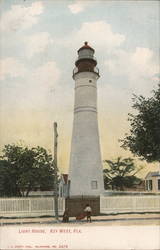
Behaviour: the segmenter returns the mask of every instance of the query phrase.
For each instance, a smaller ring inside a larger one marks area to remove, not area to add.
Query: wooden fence
[[[142,195],[140,196],[136,196],[132,195],[134,196],[101,196],[100,199],[100,213],[106,214],[115,213],[120,213],[131,212],[135,213],[142,212],[160,212],[160,195],[155,196],[151,195],[147,196]]]
[[[126,213],[131,212],[135,213],[144,212],[160,212],[160,195],[124,195],[126,196],[120,195],[115,196],[100,196],[100,214],[122,213]],[[31,197],[29,198],[0,198],[0,217],[28,217],[49,216],[55,216],[54,209],[54,198],[50,197]],[[58,202],[59,210],[59,215],[62,215],[65,209],[65,198],[59,198]],[[92,202],[91,206],[93,207],[93,212],[97,207],[97,202],[95,207],[95,203]],[[73,199],[71,203],[76,204],[76,200]],[[83,198],[83,205],[86,204],[86,200]],[[66,205],[68,205],[67,200]]]
[[[48,197],[39,197],[35,198],[29,197],[31,198],[0,198],[0,217],[18,217],[47,216],[53,216],[55,215],[54,210],[54,198]],[[61,198],[59,198],[58,203],[59,211],[59,215],[62,215],[65,209],[65,199]]]

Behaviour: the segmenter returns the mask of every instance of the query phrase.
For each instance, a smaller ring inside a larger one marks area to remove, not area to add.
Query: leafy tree
[[[133,154],[138,156],[142,159],[144,159],[149,162],[158,161],[160,161],[160,85],[159,83],[158,88],[158,89],[153,91],[153,96],[149,98],[146,98],[142,96],[138,96],[134,95],[133,101],[133,105],[132,107],[138,112],[135,114],[129,114],[129,119],[131,127],[130,131],[130,135],[126,134],[124,139],[120,140],[124,149],[129,149]]]
[[[3,155],[0,161],[0,181],[1,179],[0,192],[1,196],[25,196],[27,197],[30,191],[36,189],[37,187],[43,190],[48,190],[53,189],[54,177],[54,173],[52,156],[49,154],[47,152],[44,148],[40,147],[31,148],[14,145],[5,145],[3,151]]]
[[[0,160],[0,196],[16,196],[16,195],[18,192],[16,185],[15,176],[9,162],[5,160]]]
[[[141,179],[140,179],[135,176],[138,171],[140,171],[140,169],[136,171],[135,170],[134,160],[130,158],[126,158],[122,159],[123,158],[119,157],[117,159],[113,161],[109,160],[104,160],[104,162],[106,165],[108,167],[103,170],[104,174],[104,181],[105,189],[110,189],[114,190],[114,189],[123,191],[125,187],[128,188],[134,187],[136,185],[141,183]]]

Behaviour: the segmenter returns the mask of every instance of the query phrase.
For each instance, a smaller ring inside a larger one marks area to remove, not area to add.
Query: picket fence
[[[100,199],[100,213],[106,214],[115,213],[129,213],[150,212],[160,212],[160,195],[154,196],[155,195],[150,195],[148,196],[144,195],[138,196],[140,195],[134,196],[124,196],[120,195],[122,196],[101,196]]]
[[[35,216],[33,217],[40,216],[53,216],[55,215],[54,208],[54,198],[50,197],[32,197],[28,198],[0,198],[0,217],[30,217]],[[58,201],[58,205],[59,215],[63,215],[65,208],[65,199],[59,197]]]
[[[131,195],[122,195],[118,196],[100,196],[100,213],[104,214],[121,213],[129,213],[150,212],[160,212],[160,195],[147,195],[149,196],[143,195],[139,196]],[[27,217],[48,216],[55,216],[54,207],[54,197],[30,197],[28,198],[0,198],[0,217]],[[60,216],[64,213],[65,207],[65,198],[59,198],[58,201],[59,214]]]

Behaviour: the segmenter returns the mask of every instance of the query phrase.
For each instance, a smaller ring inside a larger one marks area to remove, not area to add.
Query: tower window
[[[149,188],[149,190],[152,190],[152,180],[149,180],[148,184]]]
[[[93,189],[97,189],[98,188],[98,184],[97,181],[91,181],[91,188]]]
[[[92,80],[89,80],[89,82],[92,82]]]
[[[160,190],[160,179],[158,179],[158,190]]]

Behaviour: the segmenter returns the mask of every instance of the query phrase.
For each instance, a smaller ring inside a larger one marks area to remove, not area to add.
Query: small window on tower
[[[89,80],[89,82],[92,82],[92,80]]]
[[[93,189],[97,189],[98,188],[98,184],[97,181],[91,181],[91,188]]]

